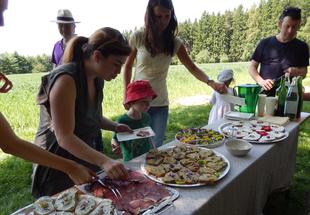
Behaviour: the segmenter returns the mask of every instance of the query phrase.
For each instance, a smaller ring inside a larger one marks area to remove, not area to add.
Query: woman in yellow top
[[[212,80],[200,69],[194,64],[188,55],[184,45],[180,38],[176,37],[177,29],[177,21],[171,0],[149,0],[145,16],[145,23],[144,30],[135,32],[130,39],[130,44],[133,50],[127,59],[125,66],[124,74],[125,90],[132,79],[132,67],[136,58],[136,70],[133,80],[148,80],[158,97],[152,101],[150,110],[148,112],[151,116],[153,124],[152,127],[154,130],[156,135],[154,139],[155,144],[158,146],[162,145],[167,123],[169,106],[167,87],[166,83],[167,73],[173,56],[176,55],[185,67],[199,80],[205,83],[220,93],[226,93],[226,88],[224,84],[217,83]]]

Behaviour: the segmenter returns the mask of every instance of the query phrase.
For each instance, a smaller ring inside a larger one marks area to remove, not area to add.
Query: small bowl
[[[250,151],[253,146],[253,145],[248,142],[244,140],[236,139],[228,139],[225,143],[226,149],[232,154],[236,156],[244,156]]]

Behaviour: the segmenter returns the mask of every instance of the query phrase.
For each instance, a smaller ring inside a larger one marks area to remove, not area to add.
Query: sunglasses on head
[[[13,86],[12,82],[4,75],[1,72],[0,74],[0,93],[5,93],[9,91]]]
[[[287,7],[289,8],[285,8],[282,13],[283,18],[284,17],[286,16],[290,16],[292,15],[298,17],[302,16],[301,15],[301,9],[296,7]]]

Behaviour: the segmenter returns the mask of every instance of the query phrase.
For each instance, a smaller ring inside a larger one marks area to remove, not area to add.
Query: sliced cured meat
[[[141,130],[135,135],[138,136],[142,137],[146,137],[150,136],[150,132]]]

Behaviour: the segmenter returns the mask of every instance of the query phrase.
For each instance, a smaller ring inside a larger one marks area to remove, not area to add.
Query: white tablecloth
[[[183,215],[193,214],[216,215],[241,215],[246,214],[250,215],[261,214],[264,206],[267,200],[268,194],[275,190],[289,187],[291,183],[294,171],[299,129],[299,125],[307,119],[310,115],[303,112],[301,119],[297,122],[291,122],[285,127],[289,133],[289,137],[283,141],[273,144],[254,144],[254,146],[247,156],[243,157],[235,157],[228,152],[223,145],[214,149],[222,154],[230,161],[231,167],[229,173],[215,185],[211,186],[204,186],[192,188],[176,188],[180,193],[179,199],[175,201],[174,206],[162,214],[174,214]],[[141,156],[128,163],[128,166],[134,169],[139,169],[146,156]],[[216,129],[220,125],[228,120],[223,120],[215,124],[206,127]],[[163,146],[163,148],[175,145],[177,141],[173,141]]]

